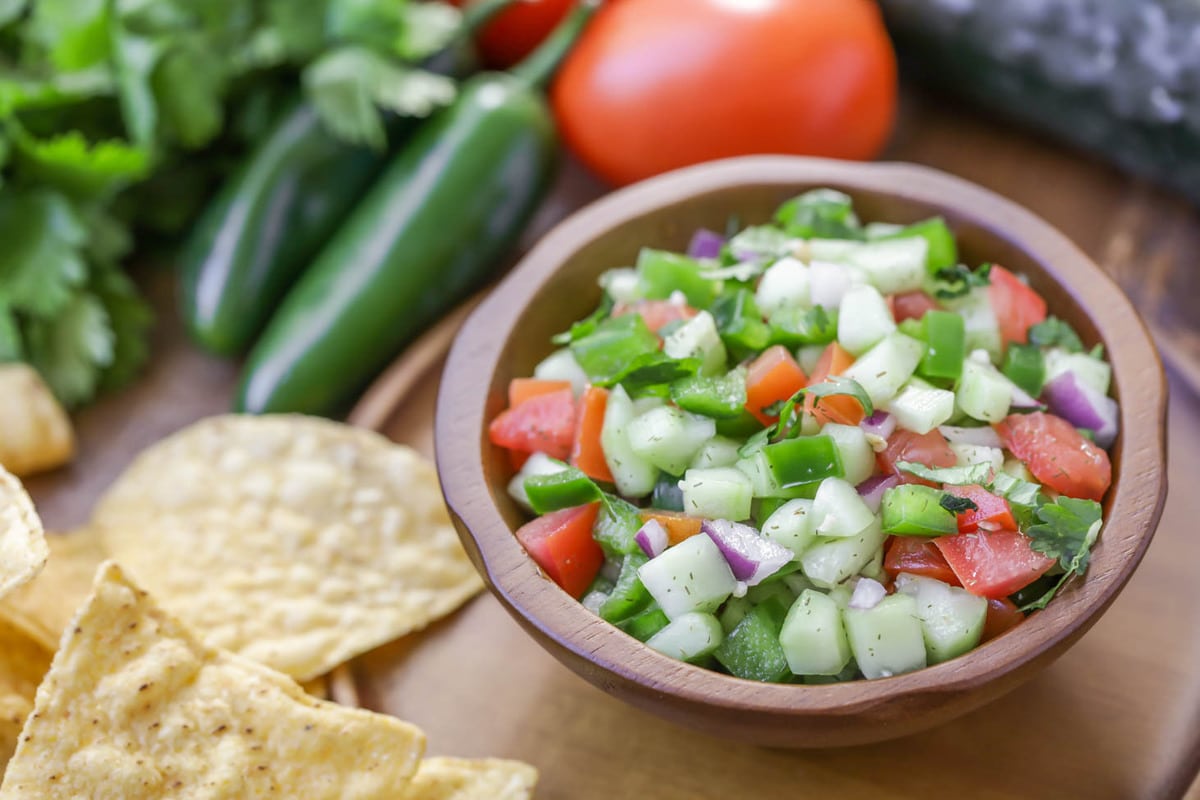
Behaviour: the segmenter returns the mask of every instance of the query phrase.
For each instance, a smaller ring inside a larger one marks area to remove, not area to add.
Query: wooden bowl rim
[[[928,167],[896,162],[860,163],[787,156],[750,156],[693,166],[614,192],[576,212],[548,233],[467,320],[450,351],[439,392],[435,424],[437,462],[445,498],[461,535],[493,591],[510,612],[578,657],[655,695],[749,712],[850,715],[908,696],[966,692],[1014,671],[1084,632],[1113,601],[1140,562],[1154,534],[1166,498],[1166,378],[1148,330],[1117,285],[1064,235],[1023,207],[975,184]],[[1107,344],[1120,408],[1121,466],[1109,496],[1107,520],[1087,576],[1012,632],[948,662],[891,678],[824,685],[769,684],[745,680],[673,660],[656,652],[590,612],[550,581],[524,552],[494,502],[481,458],[487,440],[486,393],[497,365],[529,301],[571,255],[614,228],[698,196],[751,186],[804,188],[822,186],[871,192],[938,208],[1013,243],[1078,301]]]

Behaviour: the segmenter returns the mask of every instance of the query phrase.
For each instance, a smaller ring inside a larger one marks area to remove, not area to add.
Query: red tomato
[[[981,643],[992,639],[1014,627],[1024,620],[1025,616],[1012,601],[1006,598],[988,598],[987,610],[981,639]]]
[[[807,379],[802,369],[784,346],[776,345],[764,351],[749,366],[746,382],[746,409],[764,425],[770,425],[778,421],[778,416],[765,413],[766,408],[780,401],[785,401],[807,385]]]
[[[517,378],[510,381],[508,392],[509,407],[514,407],[536,396],[566,389],[572,388],[572,384],[568,381],[548,380],[533,378]]]
[[[505,69],[519,62],[537,47],[558,24],[575,4],[575,0],[522,0],[513,3],[484,27],[477,39],[478,47],[486,65],[493,68]],[[467,0],[449,0],[452,4],[460,7],[467,4]]]
[[[1070,497],[1101,500],[1111,484],[1112,472],[1108,453],[1084,437],[1068,422],[1056,416],[1043,412],[1028,413],[1009,416],[994,426],[1006,448],[1027,465],[1032,474],[1047,487]]]
[[[982,528],[986,530],[1016,530],[1018,526],[1007,501],[1003,498],[995,495],[978,485],[945,485],[944,490],[949,494],[970,499],[978,508],[957,514],[959,532],[969,532]]]
[[[990,598],[1002,598],[1028,585],[1049,570],[1056,560],[1031,549],[1028,537],[1018,531],[979,531],[939,537],[933,540],[964,588],[974,594]]]
[[[608,400],[608,390],[600,387],[588,386],[580,400],[576,432],[571,458],[571,463],[593,479],[611,483],[614,479],[606,460],[601,442],[601,433]]]
[[[804,412],[811,414],[823,425],[831,422],[853,426],[859,424],[865,417],[865,411],[859,401],[847,395],[833,395],[821,398],[819,404],[814,396],[809,395],[804,398]],[[830,376],[840,375],[854,362],[854,358],[835,341],[828,345],[818,360],[809,379],[809,385],[822,383]]]
[[[895,463],[899,461],[915,462],[931,467],[951,467],[957,463],[957,459],[944,436],[936,428],[925,434],[919,434],[903,429],[897,429],[888,440],[887,448],[876,456],[877,463],[882,471],[888,474],[896,473]]]
[[[912,291],[888,297],[891,301],[894,318],[897,323],[910,319],[921,320],[928,311],[938,309],[939,305],[936,300],[923,291]]]
[[[1039,294],[1009,271],[1001,266],[993,265],[989,274],[989,299],[999,324],[1002,337],[1005,342],[1027,343],[1028,339],[1028,328],[1045,320],[1047,313],[1047,304]]]
[[[524,452],[543,452],[552,457],[565,460],[570,456],[575,434],[575,399],[571,388],[534,396],[520,404],[501,413],[489,426],[489,438],[495,445]]]
[[[671,322],[678,320],[687,320],[697,315],[697,310],[686,304],[674,303],[667,300],[640,300],[633,304],[618,303],[614,305],[612,313],[614,317],[630,313],[636,313],[640,315],[650,330],[656,332]]]
[[[600,504],[594,503],[552,512],[528,522],[516,531],[516,537],[535,561],[554,581],[575,598],[581,597],[595,578],[604,561],[603,551],[591,535]]]
[[[861,160],[875,157],[886,142],[894,123],[897,87],[895,55],[876,4],[868,0],[624,0],[605,4],[568,58],[553,88],[553,104],[566,142],[588,167],[611,184],[626,184],[676,168],[720,158],[757,153],[813,155]]]
[[[884,568],[893,578],[902,572],[933,578],[956,586],[960,585],[957,577],[933,542],[929,538],[914,536],[893,536],[887,548],[884,564]]]

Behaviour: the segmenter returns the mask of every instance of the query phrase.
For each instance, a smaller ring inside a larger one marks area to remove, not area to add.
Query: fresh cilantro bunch
[[[421,116],[454,99],[452,81],[411,65],[443,48],[460,26],[458,11],[442,3],[395,0],[0,0],[0,299],[0,359],[31,362],[65,405],[76,406],[134,376],[146,357],[151,314],[121,265],[153,233],[177,234],[189,222],[244,148],[262,134],[287,95],[300,87],[332,133],[351,143],[384,147],[384,112]]]

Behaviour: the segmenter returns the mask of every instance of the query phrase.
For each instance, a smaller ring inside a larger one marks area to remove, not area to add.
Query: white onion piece
[[[871,416],[866,418],[859,424],[865,434],[877,436],[885,440],[893,434],[897,426],[896,418],[884,410],[876,410]]]
[[[858,580],[848,604],[850,608],[865,610],[873,609],[887,594],[885,587],[874,579],[863,577]]]
[[[1060,374],[1046,384],[1043,393],[1052,412],[1078,427],[1085,428],[1093,431],[1096,444],[1106,449],[1112,445],[1117,435],[1119,410],[1115,400],[1099,393],[1095,388],[1078,379],[1073,372],[1068,371]]]
[[[669,547],[669,538],[666,530],[657,520],[651,519],[645,522],[635,535],[635,541],[646,555],[651,558],[656,557]]]
[[[762,536],[753,527],[725,520],[705,520],[700,529],[714,541],[724,556],[735,578],[749,586],[756,585],[794,559],[794,552]]]
[[[819,305],[829,309],[835,309],[839,307],[843,297],[852,283],[853,277],[847,268],[833,263],[818,261],[813,261],[810,265],[810,298],[813,305]]]
[[[1003,445],[998,435],[991,426],[971,427],[963,427],[944,425],[938,429],[949,442],[984,447],[990,447],[1003,450]]]
[[[1011,389],[1011,407],[1015,409],[1028,410],[1036,410],[1044,408],[1044,404],[1030,395],[1013,382]]]

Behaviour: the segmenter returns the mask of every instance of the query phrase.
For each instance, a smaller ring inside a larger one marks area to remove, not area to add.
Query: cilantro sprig
[[[1084,574],[1090,560],[1091,549],[1097,539],[1102,523],[1102,510],[1100,504],[1095,501],[1062,496],[1053,502],[1042,505],[1036,512],[1038,522],[1024,531],[1031,541],[1031,549],[1057,559],[1064,572],[1058,582],[1041,597],[1023,606],[1021,610],[1026,612],[1044,608],[1064,585],[1074,577]]]

